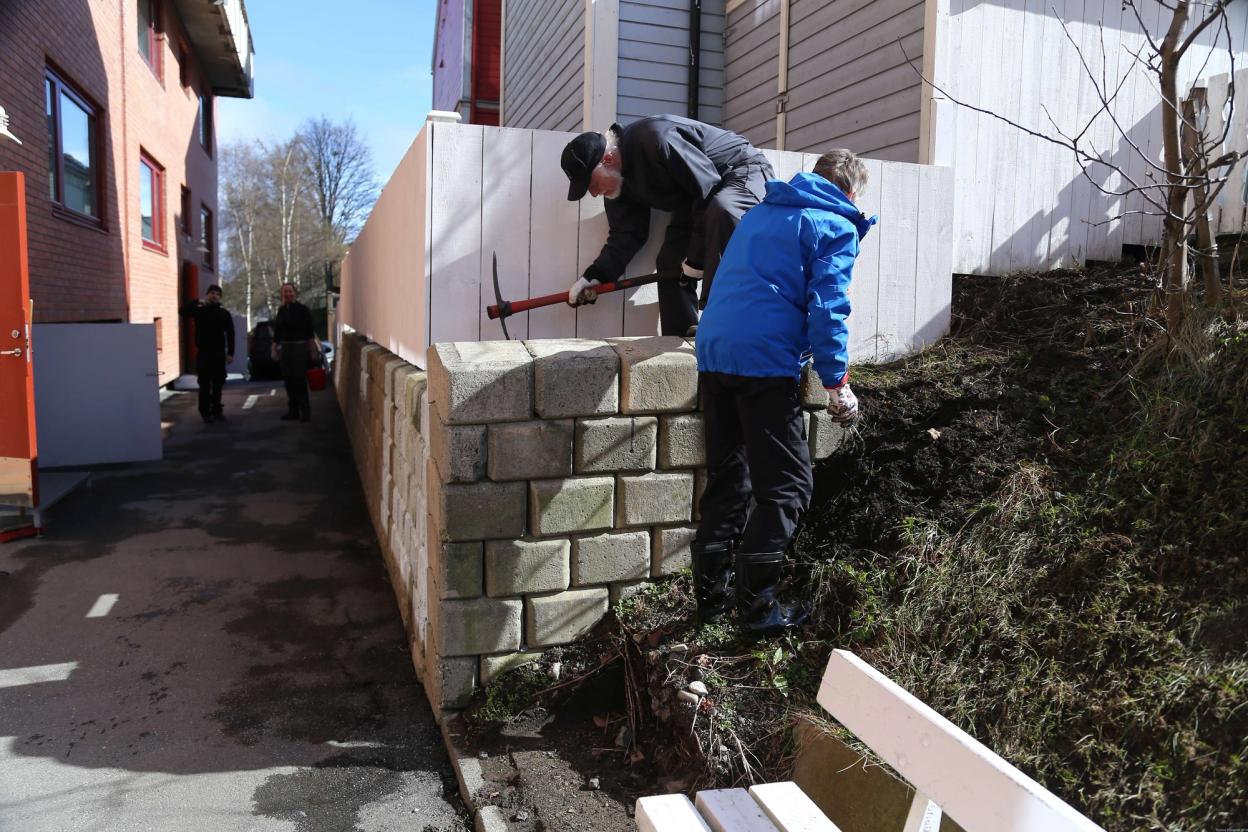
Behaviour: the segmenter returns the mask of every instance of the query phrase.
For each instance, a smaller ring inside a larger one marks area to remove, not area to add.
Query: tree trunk
[[[1189,175],[1207,177],[1192,190],[1192,200],[1198,249],[1197,255],[1205,292],[1205,304],[1212,307],[1221,304],[1221,284],[1217,244],[1209,214],[1209,191],[1207,175],[1207,158],[1202,151],[1205,145],[1205,137],[1200,126],[1202,117],[1207,110],[1206,92],[1205,88],[1194,88],[1183,104],[1182,146],[1183,164]]]
[[[1167,172],[1167,215],[1163,223],[1164,279],[1163,283],[1167,298],[1166,327],[1172,341],[1178,335],[1183,321],[1187,262],[1186,224],[1183,220],[1187,191],[1183,186],[1180,146],[1179,115],[1181,111],[1177,91],[1177,76],[1181,54],[1179,50],[1180,40],[1190,13],[1190,0],[1178,0],[1167,34],[1161,45],[1160,89],[1162,96],[1163,163]]]

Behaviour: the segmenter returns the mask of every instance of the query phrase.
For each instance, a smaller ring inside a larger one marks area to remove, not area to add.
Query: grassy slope
[[[854,382],[866,415],[855,443],[818,467],[816,498],[794,548],[798,563],[792,592],[819,599],[814,624],[803,633],[761,645],[741,643],[729,628],[691,629],[686,578],[634,599],[619,608],[624,628],[688,642],[712,689],[713,719],[697,721],[700,747],[721,750],[703,757],[705,779],[726,782],[742,778],[748,765],[778,775],[788,749],[776,726],[790,708],[809,708],[829,649],[847,646],[1112,831],[1154,828],[1193,830],[1245,825],[1248,809],[1248,333],[1226,322],[1192,327],[1184,362],[1131,375],[1157,329],[1145,314],[1149,296],[1134,273],[1102,271],[959,280],[955,301],[955,334],[934,349],[888,367],[855,370]],[[748,752],[722,754],[728,739],[741,739]]]

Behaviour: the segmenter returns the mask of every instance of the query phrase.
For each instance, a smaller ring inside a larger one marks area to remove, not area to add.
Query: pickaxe
[[[517,313],[567,302],[568,295],[566,291],[522,300],[506,301],[502,299],[498,278],[497,257],[496,252],[493,256],[493,282],[496,304],[487,306],[487,316],[491,319],[499,319],[505,338],[510,339],[505,322],[506,318]],[[678,278],[680,273],[654,273],[648,275],[619,279],[613,282],[604,283],[592,288],[599,295],[631,288],[657,282],[661,280]]]

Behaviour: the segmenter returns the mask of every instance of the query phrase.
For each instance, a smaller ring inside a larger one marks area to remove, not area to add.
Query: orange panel
[[[15,502],[36,502],[34,469],[37,450],[34,405],[33,366],[30,353],[30,335],[31,317],[27,252],[24,174],[0,171],[0,456],[6,463],[0,470],[5,475],[0,485],[0,498]]]

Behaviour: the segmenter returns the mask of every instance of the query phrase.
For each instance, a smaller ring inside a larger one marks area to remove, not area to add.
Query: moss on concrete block
[[[491,596],[506,596],[568,589],[570,581],[571,542],[567,539],[491,541],[485,545],[486,580],[487,593]]]
[[[583,473],[629,471],[649,471],[655,468],[658,425],[656,417],[650,416],[631,417],[626,416],[576,420],[576,472]]]
[[[542,536],[562,535],[572,532],[591,531],[610,528],[612,524],[615,489],[615,477],[576,477],[564,479],[536,480],[529,483],[530,525],[534,535]]]

